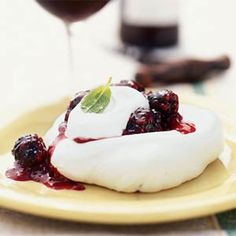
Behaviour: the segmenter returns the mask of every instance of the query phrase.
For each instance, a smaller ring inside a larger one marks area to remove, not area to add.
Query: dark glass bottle
[[[178,43],[178,6],[179,4],[178,0],[122,0],[121,15],[121,26],[120,33],[122,42],[128,45],[132,45],[142,47],[159,47],[172,46]]]

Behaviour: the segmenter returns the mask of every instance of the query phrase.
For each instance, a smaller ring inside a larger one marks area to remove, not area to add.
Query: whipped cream
[[[136,109],[140,107],[149,108],[149,104],[147,99],[145,98],[143,94],[132,88],[125,86],[116,86],[111,87],[111,99],[109,104],[106,108],[102,113],[85,113],[81,108],[79,104],[74,108],[70,114],[69,118],[66,132],[66,136],[71,139],[79,137],[88,138],[98,138],[119,136],[122,135],[123,130],[125,129],[130,116]]]
[[[101,128],[96,124],[91,124],[91,120],[87,123],[83,123],[84,126],[92,126],[98,129],[97,133],[88,127],[86,127],[90,130],[88,135],[86,128],[80,128],[73,133],[69,130],[70,137],[59,142],[51,158],[51,162],[58,170],[62,174],[71,180],[98,185],[119,191],[126,192],[133,192],[137,191],[146,192],[154,192],[176,186],[201,174],[208,164],[217,159],[223,148],[223,136],[221,124],[217,116],[211,111],[188,105],[180,105],[180,112],[183,116],[185,121],[190,121],[196,125],[196,132],[184,135],[174,130],[170,131],[148,133],[122,136],[111,138],[80,144],[73,141],[71,137],[79,136],[77,132],[82,130],[86,136],[102,137],[106,134],[110,136],[120,134],[128,120],[128,112],[131,113],[138,107],[143,106],[148,106],[145,100],[135,95],[135,97],[128,95],[132,89],[127,90],[127,99],[123,99],[121,104],[117,101],[120,92],[118,87],[112,89],[114,99],[103,116],[107,119],[116,119],[111,121],[101,122]],[[62,114],[44,137],[48,145],[52,143],[58,133],[58,124],[64,119]],[[124,106],[118,108],[121,113],[125,108],[125,116],[118,116],[123,120],[118,122],[118,118],[109,115],[109,112],[119,115],[116,111],[115,104]],[[113,131],[102,131],[102,127],[107,130],[107,122],[109,122],[109,130],[114,125],[119,125],[119,130],[116,126]],[[74,114],[78,114],[78,106]],[[68,121],[70,122],[74,121],[74,117]],[[131,103],[135,103],[132,108],[131,112]],[[95,122],[95,117],[91,119]],[[78,125],[83,125],[79,121]],[[75,128],[71,123],[70,126]]]

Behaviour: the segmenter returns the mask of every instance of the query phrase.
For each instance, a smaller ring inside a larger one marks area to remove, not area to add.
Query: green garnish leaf
[[[90,91],[89,94],[84,97],[81,102],[81,109],[86,113],[102,113],[110,102],[111,94],[110,86],[112,78],[110,77],[106,85],[103,85],[96,88]]]

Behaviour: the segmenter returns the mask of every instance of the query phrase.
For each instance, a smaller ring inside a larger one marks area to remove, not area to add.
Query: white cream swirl
[[[149,104],[147,99],[145,98],[143,94],[132,88],[123,86],[122,87],[116,86],[111,87],[111,99],[109,104],[105,110],[101,113],[84,113],[79,105],[74,108],[70,114],[69,118],[66,132],[66,136],[71,139],[79,137],[88,138],[94,138],[111,137],[118,136],[122,135],[123,130],[125,129],[130,116],[136,109],[140,107],[149,108]]]

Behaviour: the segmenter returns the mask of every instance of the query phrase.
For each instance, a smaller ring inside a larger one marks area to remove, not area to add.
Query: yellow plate
[[[27,213],[49,217],[69,220],[101,223],[124,224],[149,223],[166,222],[202,216],[218,212],[232,208],[236,206],[236,161],[235,163],[236,151],[233,142],[228,142],[229,149],[225,156],[225,161],[224,166],[220,160],[218,160],[208,166],[202,175],[197,178],[178,187],[168,190],[155,193],[134,193],[132,194],[120,193],[96,186],[87,185],[85,191],[52,190],[38,183],[32,182],[16,182],[6,178],[4,174],[6,169],[12,165],[11,159],[11,155],[8,153],[16,138],[24,133],[38,133],[42,135],[48,128],[58,114],[59,114],[66,108],[66,99],[53,105],[41,108],[20,117],[14,122],[0,131],[0,154],[2,155],[0,159],[0,206]],[[232,132],[233,127],[226,127]]]

